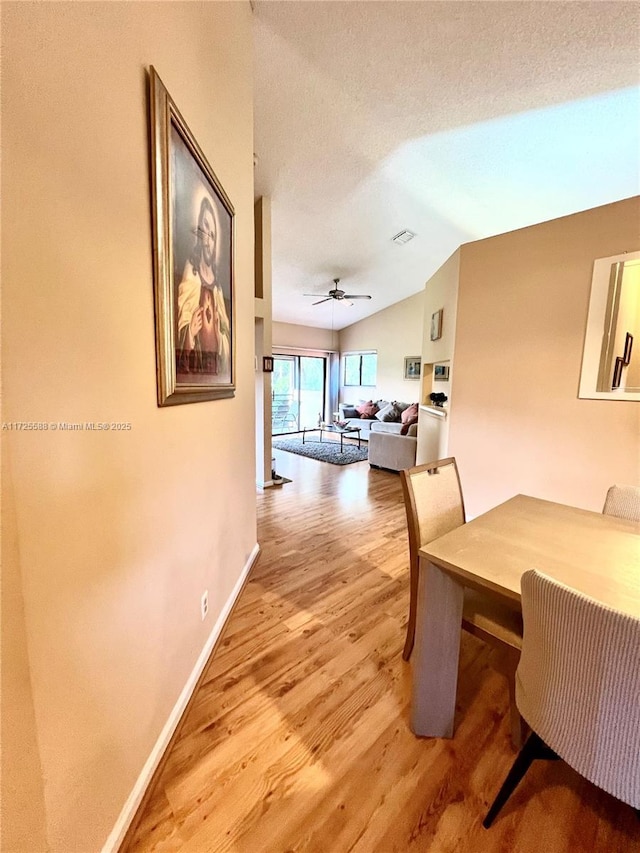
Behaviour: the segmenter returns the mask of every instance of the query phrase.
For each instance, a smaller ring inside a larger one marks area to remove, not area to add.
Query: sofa
[[[342,424],[361,428],[361,438],[368,440],[369,446],[368,456],[371,467],[397,471],[415,466],[417,447],[417,405],[395,401],[378,400],[378,401],[360,401],[359,405],[339,404],[339,417]]]
[[[362,440],[368,440],[372,431],[397,435],[405,435],[417,436],[417,415],[418,403],[413,404],[397,401],[376,400],[378,401],[361,401],[357,404],[339,403],[339,424],[360,428]]]

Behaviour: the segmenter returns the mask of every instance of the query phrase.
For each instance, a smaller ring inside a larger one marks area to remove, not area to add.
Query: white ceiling
[[[317,2],[259,0],[254,5],[256,195],[272,198],[273,319],[280,321],[338,330],[417,292],[460,244],[635,195],[640,192],[640,4],[623,2]],[[374,298],[349,305],[332,301],[317,306],[303,293],[324,294],[337,276],[348,293],[369,293]],[[402,229],[414,230],[416,238],[401,248],[390,239]]]

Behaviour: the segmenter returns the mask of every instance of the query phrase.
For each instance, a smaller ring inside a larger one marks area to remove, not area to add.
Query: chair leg
[[[514,762],[498,794],[483,821],[483,827],[488,829],[523,777],[534,760],[539,759],[557,759],[558,757],[535,732],[532,732]]]
[[[409,661],[414,645],[417,614],[417,606],[419,567],[412,562],[410,566],[410,591],[409,614],[406,639],[402,656],[405,661]]]
[[[520,656],[519,651],[511,656],[509,662],[508,679],[510,711],[510,732],[513,749],[520,750],[524,744],[528,730],[528,726],[520,714],[516,705],[515,692],[515,675]]]
[[[519,712],[513,698],[510,698],[510,721],[511,739],[513,748],[517,750],[521,749],[525,740],[528,727]]]

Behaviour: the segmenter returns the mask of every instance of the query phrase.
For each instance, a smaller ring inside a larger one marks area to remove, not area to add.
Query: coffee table
[[[323,423],[318,426],[303,429],[302,443],[304,444],[307,433],[320,432],[320,443],[322,439],[323,432],[340,435],[340,452],[343,453],[343,442],[345,435],[349,438],[357,438],[358,442],[358,448],[361,448],[361,428],[352,426],[340,427],[335,424],[329,424]]]

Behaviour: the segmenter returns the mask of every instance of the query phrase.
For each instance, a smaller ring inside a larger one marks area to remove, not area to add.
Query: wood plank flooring
[[[588,784],[561,762],[535,764],[489,831],[481,827],[482,818],[514,758],[509,739],[507,683],[497,653],[463,631],[455,737],[450,740],[417,739],[409,730],[410,666],[401,660],[408,605],[408,545],[399,478],[391,473],[370,469],[366,462],[340,467],[276,451],[277,471],[294,481],[258,495],[259,533],[262,554],[230,618],[147,803],[123,849],[130,853],[348,853],[399,853],[419,851],[434,853],[614,853],[640,850],[640,823],[631,809]]]

